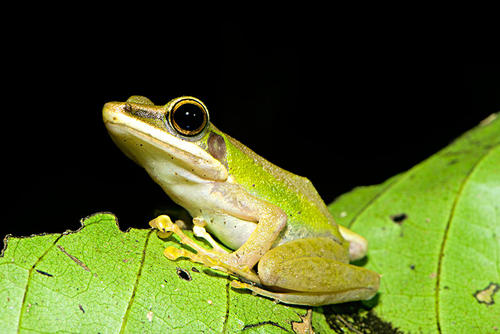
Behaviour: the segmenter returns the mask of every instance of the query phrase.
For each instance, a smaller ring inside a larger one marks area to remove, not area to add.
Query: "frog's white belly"
[[[207,223],[206,227],[209,232],[214,235],[226,246],[234,250],[239,248],[250,236],[255,229],[257,225],[256,223],[247,221],[225,214],[218,214],[211,212],[204,212],[203,218]]]
[[[195,182],[184,182],[165,184],[159,183],[172,200],[186,209],[193,218],[200,218],[206,222],[206,229],[217,238],[226,246],[232,249],[238,249],[250,236],[257,226],[257,222],[243,219],[249,217],[249,213],[241,211],[233,206],[233,202],[214,190],[217,187],[216,182],[208,182],[200,179]],[[240,213],[240,218],[236,217],[232,213],[236,212]]]

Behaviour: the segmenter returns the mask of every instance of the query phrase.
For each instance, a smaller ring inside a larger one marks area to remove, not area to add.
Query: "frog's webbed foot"
[[[237,267],[230,265],[230,258],[232,254],[224,250],[211,236],[204,228],[206,224],[203,220],[196,218],[193,219],[193,232],[196,237],[203,238],[212,246],[211,250],[202,247],[196,243],[188,236],[183,232],[177,224],[172,222],[169,216],[162,215],[149,222],[150,226],[159,230],[158,234],[160,238],[167,238],[173,233],[180,237],[180,242],[196,251],[196,254],[188,250],[170,246],[164,250],[164,254],[168,259],[173,260],[183,257],[188,258],[193,262],[200,263],[211,268],[223,271],[227,273],[237,275],[255,282],[259,282],[258,276],[250,269]]]
[[[282,302],[280,303],[295,305],[318,306],[341,303],[362,299],[363,300],[367,298],[359,298],[359,291],[352,291],[337,293],[339,292],[321,293],[308,293],[296,291],[284,292],[276,292],[267,290],[253,284],[250,284],[238,281],[231,281],[231,287],[238,289],[244,289],[252,291],[253,294],[263,296],[272,299],[277,303]]]
[[[225,250],[221,248],[205,229],[205,222],[199,219],[193,219],[194,226],[193,231],[195,236],[205,239],[212,247],[212,250],[205,249],[196,243],[182,231],[178,224],[172,222],[169,216],[165,215],[162,215],[150,221],[149,225],[154,228],[158,229],[158,236],[161,238],[166,238],[175,233],[180,239],[181,243],[188,246],[193,249],[199,254],[214,257],[229,254]],[[165,251],[165,255],[170,259],[174,260],[182,256],[189,254],[197,255],[186,250],[173,247],[168,247]],[[188,256],[187,257],[192,258],[192,256]]]

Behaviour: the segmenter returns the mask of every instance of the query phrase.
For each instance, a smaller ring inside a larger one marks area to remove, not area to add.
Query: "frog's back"
[[[319,236],[328,236],[338,240],[343,240],[332,217],[323,201],[312,184],[308,179],[289,172],[269,162],[232,137],[225,135],[226,139],[228,167],[229,174],[249,192],[278,206],[285,211],[288,217],[287,228],[282,232],[281,237],[276,244],[281,244],[287,241],[299,238]]]

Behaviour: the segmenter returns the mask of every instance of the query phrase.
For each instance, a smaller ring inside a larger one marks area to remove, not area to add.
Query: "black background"
[[[147,96],[159,105],[178,95],[193,95],[203,100],[208,107],[214,124],[272,162],[288,170],[310,178],[327,203],[356,186],[380,183],[395,174],[406,170],[433,154],[492,113],[500,110],[500,64],[463,63],[437,53],[435,43],[380,35],[366,31],[361,34],[322,29],[320,34],[308,32],[300,34],[285,28],[257,32],[240,23],[226,23],[191,32],[166,25],[160,38],[150,41],[140,34],[132,35],[118,27],[92,33],[87,28],[73,30],[69,38],[63,26],[40,26],[5,42],[4,83],[2,106],[2,163],[6,168],[2,189],[4,195],[0,236],[10,233],[17,236],[77,229],[81,218],[98,211],[111,211],[117,214],[122,229],[129,227],[145,228],[157,209],[169,204],[169,200],[140,167],[133,164],[113,145],[101,121],[101,106],[108,101],[122,101],[135,94]]]

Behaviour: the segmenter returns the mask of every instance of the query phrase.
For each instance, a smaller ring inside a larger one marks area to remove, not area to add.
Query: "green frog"
[[[186,209],[193,218],[193,231],[195,236],[205,239],[211,246],[211,250],[201,246],[185,234],[178,224],[171,221],[170,217],[162,215],[152,220],[149,225],[157,229],[160,237],[165,238],[174,233],[180,238],[180,242],[190,247],[194,252],[171,246],[165,249],[164,255],[171,260],[183,257],[241,278],[230,283],[235,289],[248,289],[257,294],[289,304],[317,306],[373,298],[379,287],[380,275],[373,271],[353,265],[348,262],[364,257],[367,251],[367,242],[362,236],[336,224],[323,201],[309,180],[280,168],[266,160],[238,141],[216,128],[210,121],[208,109],[202,101],[194,97],[186,96],[175,98],[163,106],[154,105],[147,97],[132,96],[125,102],[108,102],[103,109],[104,123],[113,140],[126,155],[144,168],[171,199]]]

